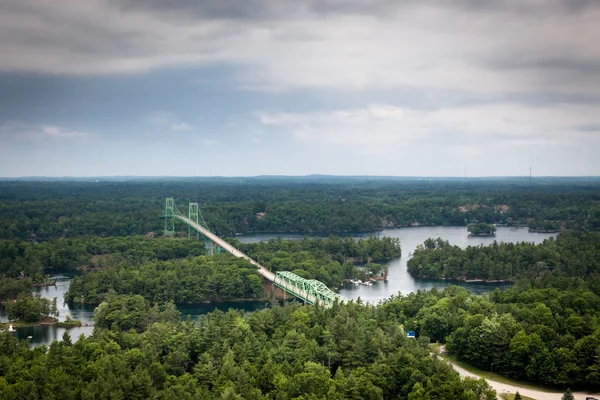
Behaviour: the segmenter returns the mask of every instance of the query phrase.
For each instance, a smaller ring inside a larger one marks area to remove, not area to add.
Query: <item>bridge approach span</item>
[[[187,216],[178,211],[173,198],[167,198],[165,205],[165,212],[163,216],[165,219],[165,236],[175,235],[174,220],[178,219],[184,222],[188,225],[188,238],[192,228],[202,235],[210,242],[211,250],[215,250],[215,245],[231,254],[235,257],[245,259],[257,267],[257,272],[280,288],[284,290],[284,293],[288,293],[310,304],[319,304],[326,307],[331,307],[337,302],[350,302],[348,299],[334,292],[321,282],[313,279],[306,279],[288,271],[280,271],[274,273],[266,268],[256,261],[210,231],[202,218],[203,225],[199,223],[200,212],[197,203],[189,203],[189,215]]]
[[[219,246],[237,258],[243,258],[247,260],[258,267],[258,272],[267,279],[273,282],[275,281],[275,274],[264,267],[256,261],[251,258],[222,239],[199,224],[182,215],[176,214],[175,216],[188,224]]]

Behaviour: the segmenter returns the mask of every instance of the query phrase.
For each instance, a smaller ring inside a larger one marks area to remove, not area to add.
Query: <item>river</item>
[[[363,286],[347,284],[338,292],[344,296],[353,299],[361,299],[368,302],[377,302],[399,292],[406,294],[420,290],[446,286],[450,284],[458,284],[477,294],[490,291],[498,287],[507,287],[508,284],[464,283],[413,278],[407,271],[406,263],[418,244],[422,244],[429,237],[437,238],[439,237],[463,248],[471,245],[490,244],[494,241],[515,242],[525,241],[538,243],[557,234],[531,233],[525,228],[498,227],[496,237],[469,237],[465,227],[412,227],[408,228],[388,229],[378,232],[353,235],[354,237],[385,236],[401,239],[402,257],[384,263],[389,266],[388,282],[375,282],[372,286]],[[73,274],[65,272],[51,277],[57,280],[56,286],[37,288],[34,293],[49,298],[58,297],[60,315],[59,319],[63,320],[68,313],[73,319],[91,323],[94,307],[87,306],[63,304],[64,293],[68,290]],[[74,342],[81,334],[90,335],[94,327],[60,328],[49,326],[17,328],[16,334],[21,340],[31,336],[30,342],[32,346],[47,345],[56,339],[61,339],[63,334],[67,329]],[[183,305],[179,307],[183,318],[197,319],[201,315],[218,309],[225,310],[232,308],[253,311],[264,308],[268,304],[264,301],[256,302],[230,302],[194,305]],[[236,237],[243,243],[252,243],[281,237],[282,239],[299,240],[306,236],[301,234],[257,234]],[[7,321],[6,314],[0,314],[0,321]]]
[[[511,284],[448,282],[439,280],[421,279],[415,279],[407,272],[407,262],[417,245],[421,244],[428,238],[441,238],[461,247],[476,246],[481,244],[488,245],[495,241],[511,242],[515,243],[525,241],[529,242],[540,243],[545,239],[557,235],[556,233],[530,233],[527,228],[519,228],[499,226],[495,237],[474,237],[468,236],[466,227],[454,227],[438,226],[434,227],[415,227],[388,229],[379,232],[353,235],[355,237],[384,236],[401,239],[402,255],[399,259],[392,260],[381,264],[388,265],[388,282],[379,281],[370,286],[347,284],[338,292],[349,299],[361,299],[367,302],[377,302],[400,292],[405,294],[435,287],[444,287],[451,284],[463,286],[473,293],[479,294],[491,291],[497,287],[506,287]],[[259,234],[238,237],[240,242],[249,243],[277,238],[296,240],[301,239],[305,236],[298,234]]]

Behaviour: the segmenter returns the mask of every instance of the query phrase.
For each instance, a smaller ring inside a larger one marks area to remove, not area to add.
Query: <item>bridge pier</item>
[[[287,301],[287,295],[286,291],[277,286],[271,281],[263,277],[263,290],[265,297],[277,299]]]

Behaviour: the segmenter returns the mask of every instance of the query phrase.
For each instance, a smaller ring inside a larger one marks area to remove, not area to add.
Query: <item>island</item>
[[[469,233],[469,236],[495,236],[497,228],[495,224],[488,224],[484,222],[480,222],[478,223],[474,223],[467,225],[467,229]]]

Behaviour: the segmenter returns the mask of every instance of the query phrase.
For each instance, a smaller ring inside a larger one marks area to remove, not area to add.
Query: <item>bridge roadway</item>
[[[237,258],[243,258],[258,267],[258,272],[265,278],[274,283],[289,293],[311,304],[320,303],[328,307],[332,305],[333,299],[323,300],[319,298],[309,290],[305,290],[294,285],[283,278],[275,274],[251,258],[199,224],[180,214],[176,213],[175,216],[191,226],[219,246]],[[336,296],[343,301],[348,300],[338,295]]]
[[[238,258],[243,258],[247,260],[258,267],[258,272],[264,277],[269,280],[273,282],[275,281],[275,274],[270,271],[254,260],[222,239],[199,224],[182,215],[176,214],[175,216],[190,225],[199,232],[203,235],[228,252],[234,256]]]

